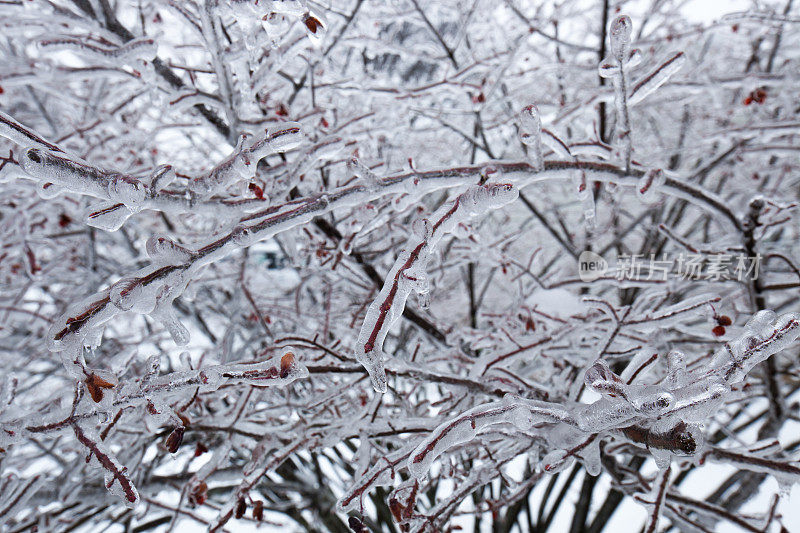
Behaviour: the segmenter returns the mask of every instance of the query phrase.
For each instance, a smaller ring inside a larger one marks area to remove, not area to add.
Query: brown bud
[[[258,521],[263,521],[263,501],[258,500],[254,502],[253,513],[253,518]]]
[[[109,382],[93,373],[88,375],[84,381],[85,386],[94,402],[99,403],[104,397],[103,389],[112,389],[115,385]]]
[[[308,13],[306,13],[302,21],[312,34],[316,34],[318,30],[322,28],[323,26],[320,20],[316,18]]]
[[[247,506],[246,501],[241,497],[237,502],[234,515],[235,518],[238,519],[242,518],[244,516]]]
[[[173,454],[177,452],[182,442],[185,430],[184,426],[179,426],[174,428],[174,429],[167,438],[165,445],[169,452]]]
[[[287,352],[281,357],[280,368],[280,378],[286,378],[289,374],[290,370],[294,363],[294,354],[291,352]]]
[[[196,485],[194,486],[189,495],[188,500],[191,506],[195,507],[199,505],[203,505],[207,498],[207,490],[208,488],[206,483],[201,481]]]
[[[202,443],[197,441],[194,454],[195,457],[198,457],[208,451],[208,448]]]

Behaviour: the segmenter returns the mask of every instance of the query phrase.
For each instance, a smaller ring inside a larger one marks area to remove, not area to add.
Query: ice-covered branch
[[[135,381],[121,384],[105,382],[109,385],[103,387],[110,399],[104,402],[102,397],[93,399],[95,403],[79,406],[73,411],[48,417],[34,424],[25,419],[10,420],[0,423],[0,428],[4,433],[2,442],[6,444],[17,442],[31,434],[40,434],[58,431],[84,421],[101,416],[109,416],[113,413],[134,408],[146,408],[150,414],[165,422],[175,418],[169,405],[169,400],[193,390],[203,393],[213,392],[224,386],[245,384],[256,387],[281,387],[308,376],[308,369],[301,363],[293,352],[287,351],[280,357],[258,362],[209,365],[197,370],[177,371],[158,376],[159,367],[156,360],[150,373]]]
[[[609,35],[611,54],[610,58],[604,60],[599,67],[600,77],[611,78],[614,86],[614,96],[617,115],[616,131],[621,153],[621,158],[625,169],[630,171],[632,146],[631,133],[631,125],[629,116],[627,86],[627,68],[633,65],[631,54],[631,41],[632,23],[630,18],[626,15],[619,15],[612,22],[609,31]]]
[[[509,397],[502,401],[478,406],[441,425],[419,444],[409,458],[408,469],[417,478],[424,476],[433,461],[450,447],[474,439],[480,430],[489,425],[511,423],[523,432],[538,424],[563,424],[579,432],[584,438],[601,433],[618,430],[627,438],[648,448],[662,468],[668,467],[672,454],[694,456],[703,450],[703,438],[698,426],[726,401],[734,385],[743,379],[754,366],[768,357],[786,348],[800,336],[800,314],[790,313],[777,318],[772,311],[762,311],[752,318],[741,337],[725,345],[712,359],[708,369],[701,368],[687,374],[673,364],[672,371],[681,373],[668,378],[664,384],[632,385],[622,380],[601,360],[596,361],[585,373],[585,384],[604,397],[591,404],[560,404]],[[561,463],[573,454],[567,451],[555,450]],[[547,471],[553,471],[554,458],[549,456],[543,460]],[[542,433],[544,439],[551,433]]]
[[[121,312],[134,311],[143,314],[155,314],[156,319],[166,322],[177,341],[185,338],[169,310],[171,304],[183,291],[188,283],[202,267],[237,250],[309,222],[315,217],[341,207],[354,207],[388,194],[399,193],[418,195],[481,180],[485,165],[407,173],[380,179],[380,187],[356,185],[296,200],[249,215],[231,231],[198,248],[181,252],[184,260],[174,261],[174,254],[167,260],[153,257],[154,263],[127,277],[100,293],[71,306],[51,330],[52,350],[69,352],[61,355],[69,368],[82,366],[82,344],[87,335]],[[502,173],[503,180],[522,186],[540,181],[568,178],[574,170],[586,171],[595,180],[615,183],[625,186],[636,186],[643,171],[634,168],[629,174],[619,167],[603,163],[572,161],[547,161],[539,173],[529,163],[491,163],[491,168]],[[662,187],[664,192],[710,208],[738,228],[741,222],[719,198],[695,186],[667,177]]]
[[[139,495],[128,474],[127,470],[104,445],[99,437],[92,435],[87,429],[82,427],[77,423],[72,423],[72,427],[79,442],[89,450],[89,460],[96,460],[107,473],[104,483],[107,489],[113,494],[118,494],[123,497],[129,507],[135,507],[139,501]]]
[[[672,76],[685,65],[686,59],[684,52],[677,52],[671,56],[637,82],[632,88],[628,97],[628,105],[632,106],[640,102],[666,82]]]
[[[356,359],[362,363],[369,373],[376,391],[385,393],[387,385],[383,364],[384,358],[383,343],[391,327],[401,316],[411,290],[427,295],[429,289],[426,271],[426,265],[441,239],[463,221],[491,210],[500,208],[516,199],[518,192],[516,188],[508,184],[476,185],[438,209],[429,219],[425,218],[416,221],[412,235],[390,271],[378,296],[368,308],[355,348]]]

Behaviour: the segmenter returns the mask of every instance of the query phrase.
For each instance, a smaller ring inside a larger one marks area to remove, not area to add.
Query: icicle
[[[580,456],[588,474],[592,476],[599,476],[602,470],[602,466],[600,448],[600,438],[595,438],[580,451]]]
[[[672,350],[667,355],[667,388],[674,389],[685,386],[687,382],[687,375],[686,370],[685,355],[681,352],[677,350]]]
[[[156,307],[150,316],[161,323],[170,334],[176,345],[180,346],[184,346],[188,344],[190,340],[190,334],[188,330],[179,320],[176,316],[172,307],[171,303],[165,303]]]
[[[587,229],[591,230],[595,228],[596,220],[596,208],[594,194],[587,179],[586,173],[581,171],[577,187],[578,197],[581,203],[581,207],[586,225]]]
[[[381,183],[380,179],[370,168],[363,164],[356,158],[353,157],[347,161],[347,168],[359,178],[360,183],[366,187],[368,191],[373,192],[379,189]]]

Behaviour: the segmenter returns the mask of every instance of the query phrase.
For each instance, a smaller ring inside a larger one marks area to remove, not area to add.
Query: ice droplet
[[[540,466],[543,471],[549,474],[554,474],[564,470],[573,464],[575,457],[567,455],[567,451],[562,449],[554,450],[545,455],[540,462]]]
[[[231,237],[234,243],[242,247],[246,247],[252,245],[255,239],[254,233],[250,227],[245,225],[238,225],[233,229],[231,233]]]
[[[146,241],[146,251],[149,257],[155,262],[163,264],[177,265],[185,262],[190,259],[191,253],[167,237],[162,235],[153,235]]]
[[[49,182],[39,181],[37,184],[37,192],[41,198],[46,199],[51,199],[57,197],[64,189],[54,184]]]

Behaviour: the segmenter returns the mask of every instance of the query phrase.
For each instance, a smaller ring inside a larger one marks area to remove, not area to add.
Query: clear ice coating
[[[343,2],[247,0],[70,2],[0,1],[0,109],[0,144],[0,521],[13,530],[102,522],[102,527],[196,517],[224,532],[227,512],[257,523],[266,504],[267,521],[292,522],[264,489],[264,479],[278,483],[283,501],[331,511],[317,489],[328,484],[357,530],[393,519],[404,531],[445,530],[464,520],[501,523],[520,496],[563,483],[541,475],[577,463],[572,488],[584,474],[613,473],[623,497],[650,504],[651,529],[719,529],[725,516],[759,531],[780,528],[780,515],[724,514],[701,504],[725,479],[706,475],[707,491],[693,494],[691,484],[671,490],[659,528],[656,491],[649,460],[638,472],[628,469],[651,455],[665,472],[673,461],[699,471],[710,461],[774,477],[783,489],[800,479],[800,466],[778,441],[793,425],[790,396],[797,360],[796,316],[759,313],[742,329],[752,304],[797,312],[793,266],[797,259],[796,140],[798,133],[797,16],[781,16],[779,6],[705,25],[688,22],[682,2],[665,2],[635,29],[576,0],[519,9],[464,2]],[[589,249],[607,257],[639,253],[656,261],[663,245],[665,257],[696,249],[710,267],[719,255],[761,251],[760,282],[619,279],[608,272],[591,282],[576,278],[576,256]],[[122,475],[136,483],[145,501],[131,514],[101,484],[130,502]],[[527,189],[528,201],[474,217],[514,199],[515,189],[492,189],[505,181]],[[736,55],[766,35],[749,70]],[[777,394],[762,362],[775,356]],[[600,19],[608,19],[606,44],[596,42]],[[764,195],[759,214],[747,210],[753,194]],[[367,374],[351,353],[360,339]],[[595,298],[596,306],[572,302],[583,291]],[[185,426],[186,438],[179,449],[169,437]],[[720,293],[713,302],[696,300],[704,289]],[[592,65],[598,47],[610,44],[604,58]],[[308,463],[317,456],[322,462],[317,476]],[[309,362],[292,354],[307,345]],[[96,472],[100,455],[116,455]]]
[[[178,265],[184,263],[190,259],[192,255],[190,251],[180,246],[167,236],[156,234],[148,238],[146,242],[146,251],[151,260],[155,263],[171,265]]]
[[[124,204],[112,202],[102,202],[102,203],[90,205],[85,211],[84,217],[87,225],[100,229],[111,232],[119,230],[133,213]]]
[[[595,438],[605,432],[626,428],[627,436],[640,435],[634,441],[646,445],[661,470],[669,467],[672,455],[693,456],[705,449],[705,438],[699,426],[717,411],[731,392],[731,386],[742,379],[755,365],[794,342],[800,335],[800,314],[789,313],[778,317],[773,311],[760,311],[748,322],[742,335],[717,353],[708,367],[687,371],[684,354],[675,350],[667,354],[666,379],[660,384],[631,384],[624,381],[601,359],[594,361],[584,374],[584,383],[603,397],[590,404],[576,403],[566,407],[555,403],[526,400],[509,395],[501,401],[478,406],[439,426],[416,447],[409,460],[408,469],[415,478],[423,477],[434,461],[449,448],[475,438],[482,428],[492,424],[509,423],[521,431],[528,431],[538,423],[555,424],[556,428],[571,428],[590,439],[576,448],[577,454],[591,472],[599,472],[599,451],[591,448]],[[557,472],[569,465],[577,455],[559,447],[546,455],[540,462],[542,470],[549,473]]]
[[[778,317],[772,310],[762,310],[752,317],[745,327],[743,334],[738,338],[728,343],[715,353],[711,366],[725,381],[732,384],[741,381],[759,363],[778,352],[784,349],[800,336],[800,313],[788,313]]]
[[[642,202],[649,203],[654,201],[658,196],[666,180],[664,173],[661,169],[648,169],[640,179],[636,187],[636,192],[637,196]]]
[[[628,100],[628,104],[632,106],[643,100],[666,82],[677,72],[681,69],[686,62],[686,55],[682,52],[677,52],[651,72],[646,75],[632,87]]]
[[[542,126],[539,111],[536,105],[532,104],[522,109],[520,116],[520,139],[522,143],[529,147],[531,151],[529,155],[534,166],[537,170],[543,168],[542,143]]]
[[[268,128],[266,135],[267,143],[271,150],[277,153],[282,153],[293,149],[301,145],[304,138],[300,124],[296,122],[287,122]]]

